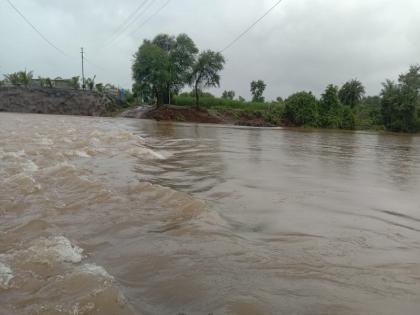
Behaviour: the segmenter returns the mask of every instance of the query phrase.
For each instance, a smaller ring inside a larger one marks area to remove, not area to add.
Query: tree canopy
[[[5,80],[10,83],[14,85],[21,85],[26,87],[30,84],[33,79],[33,72],[24,70],[25,71],[20,71],[13,73],[5,75]]]
[[[319,125],[324,128],[341,128],[341,103],[338,96],[338,87],[333,85],[328,85],[324,93],[322,94],[319,107],[319,112],[320,116]]]
[[[229,91],[227,91],[225,90],[222,94],[222,98],[225,99],[233,100],[235,97],[235,92],[231,90]]]
[[[363,85],[360,81],[354,79],[347,82],[343,85],[339,91],[339,98],[342,104],[349,106],[353,108],[358,104],[360,103],[365,93],[365,89]]]
[[[193,41],[185,34],[181,34],[176,37],[165,34],[159,34],[151,41],[145,40],[134,56],[134,62],[132,68],[133,78],[135,82],[132,90],[143,97],[152,95],[156,100],[158,105],[169,101],[171,93],[178,94],[181,89],[187,84],[192,71],[192,67],[198,51]]]
[[[407,73],[400,75],[398,83],[388,80],[383,83],[383,88],[381,93],[382,99],[381,105],[382,109],[383,123],[388,130],[399,132],[415,132],[420,130],[420,125],[418,116],[420,104],[420,99],[419,95],[420,91],[420,66],[416,65],[417,66],[411,66]]]
[[[251,84],[251,93],[253,97],[253,99],[252,97],[253,102],[259,102],[263,103],[265,100],[264,96],[263,95],[266,88],[266,86],[265,82],[261,80],[256,80],[258,81],[252,81]]]
[[[135,55],[135,61],[132,67],[134,83],[136,84],[132,87],[141,91],[145,90],[154,96],[158,104],[163,104],[164,100],[164,96],[170,77],[168,70],[169,64],[168,56],[162,48],[151,42],[147,41],[146,40]]]
[[[224,69],[225,60],[221,53],[208,50],[201,53],[192,68],[192,71],[189,80],[190,85],[194,88],[196,95],[196,107],[199,107],[199,91],[205,88],[214,87],[218,87],[220,84],[220,71]]]
[[[284,117],[285,121],[288,125],[301,126],[305,125],[310,126],[316,126],[318,117],[318,102],[316,98],[312,94],[307,92],[299,92],[292,95],[286,99],[285,104]]]

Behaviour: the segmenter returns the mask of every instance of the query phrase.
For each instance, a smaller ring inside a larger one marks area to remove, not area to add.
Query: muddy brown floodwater
[[[221,126],[170,124],[150,121],[0,113],[0,314],[159,314],[230,314],[234,315],[285,314],[368,314],[373,315],[420,314],[420,138],[416,136],[384,134],[275,129],[252,129]]]

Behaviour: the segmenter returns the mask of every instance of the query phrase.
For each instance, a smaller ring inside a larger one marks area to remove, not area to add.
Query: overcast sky
[[[319,95],[329,82],[339,85],[351,78],[358,78],[364,83],[369,94],[378,93],[385,78],[395,78],[411,64],[420,63],[420,0],[285,0],[277,8],[240,41],[224,53],[227,61],[222,77],[221,90],[236,90],[236,94],[249,98],[249,82],[255,79],[264,79],[268,85],[266,93],[267,98],[285,97],[296,91],[311,90]],[[84,45],[89,62],[86,71],[88,76],[98,75],[96,80],[131,88],[131,66],[133,55],[144,38],[152,38],[159,33],[187,33],[196,43],[199,49],[220,50],[274,4],[278,0],[172,0],[167,7],[145,25],[140,27],[166,0],[149,0],[150,5],[146,11],[111,45],[107,44],[114,33],[130,15],[144,0],[11,0],[16,7],[53,43],[71,57],[64,56],[45,43],[4,0],[0,0],[0,73],[8,73],[23,69],[34,70],[35,76],[64,77],[80,75],[80,47]]]

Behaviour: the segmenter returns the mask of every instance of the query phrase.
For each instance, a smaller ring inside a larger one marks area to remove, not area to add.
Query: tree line
[[[80,76],[74,76],[69,79],[65,80],[61,77],[57,77],[53,79],[49,77],[43,77],[39,76],[35,79],[33,71],[25,70],[3,75],[5,77],[4,81],[0,81],[0,86],[5,83],[13,86],[30,87],[32,86],[34,81],[39,83],[40,87],[47,88],[55,88],[57,81],[66,82],[70,88],[78,90],[84,87],[81,81]],[[96,90],[99,92],[103,92],[105,86],[101,83],[95,83],[96,75],[92,78],[86,78],[84,84],[85,84],[84,88],[91,91]],[[109,88],[112,85],[108,85]]]
[[[355,129],[357,123],[360,129],[368,129],[372,127],[397,132],[420,132],[420,65],[412,65],[407,72],[400,75],[397,82],[387,79],[382,85],[382,89],[379,96],[365,96],[365,88],[359,80],[352,80],[346,83],[340,88],[333,85],[329,85],[319,100],[310,92],[300,92],[294,94],[285,100],[284,116],[285,122],[291,125],[330,128]]]
[[[252,96],[252,104],[259,103],[276,104],[281,106],[281,110],[277,111],[281,116],[282,125],[327,128],[356,129],[382,129],[399,132],[420,132],[420,66],[416,65],[410,67],[408,72],[400,75],[397,82],[389,80],[384,81],[380,95],[374,96],[366,96],[365,88],[359,80],[355,79],[348,81],[340,87],[332,84],[327,86],[319,99],[311,92],[303,91],[295,93],[284,100],[280,97],[271,102],[266,102],[264,92],[267,86],[263,80],[256,80],[250,83],[250,89]],[[200,97],[206,100],[212,99],[211,104],[215,103],[215,97],[209,93],[202,92],[207,88],[220,86],[220,72],[224,69],[225,60],[221,53],[208,50],[200,52],[191,38],[185,34],[181,34],[175,37],[167,34],[159,34],[153,39],[144,41],[134,56],[132,72],[134,82],[133,89],[134,94],[141,97],[147,103],[155,102],[158,106],[174,102],[178,105],[183,105],[178,100],[191,104],[187,97],[194,98],[195,107],[200,107]],[[236,93],[230,89],[223,92],[220,102],[226,104],[231,101],[246,103],[245,98],[239,96],[235,101]],[[192,88],[191,93],[180,93],[187,86]]]

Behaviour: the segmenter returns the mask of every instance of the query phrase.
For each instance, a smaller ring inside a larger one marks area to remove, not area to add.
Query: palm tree
[[[25,71],[21,71],[5,75],[6,80],[10,83],[17,86],[22,86],[20,85],[27,87],[29,86],[33,78],[33,71],[29,71],[23,70]]]
[[[95,85],[95,81],[96,75],[92,78],[87,78],[85,82],[86,85],[91,92],[94,89]]]
[[[365,89],[363,85],[359,80],[353,79],[353,80],[346,82],[342,87],[339,92],[339,97],[341,102],[345,105],[347,105],[351,107],[351,108],[355,107],[358,103],[360,103],[365,93]]]

